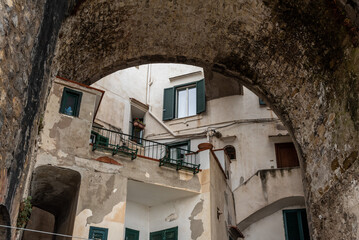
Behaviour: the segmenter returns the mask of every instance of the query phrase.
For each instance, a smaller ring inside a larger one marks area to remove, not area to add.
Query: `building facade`
[[[208,86],[216,84],[217,76],[205,74],[203,68],[174,64],[150,64],[131,68],[114,73],[100,80],[89,87],[64,79],[56,78],[50,93],[43,121],[43,128],[40,135],[41,139],[33,166],[33,178],[28,181],[34,209],[28,226],[53,232],[87,238],[140,240],[205,239],[236,239],[243,234],[246,239],[299,239],[309,239],[299,163],[295,150],[287,131],[270,108],[254,94],[236,82],[230,83],[220,91]],[[25,233],[23,239],[32,239],[38,235]],[[45,225],[39,219],[48,219]]]

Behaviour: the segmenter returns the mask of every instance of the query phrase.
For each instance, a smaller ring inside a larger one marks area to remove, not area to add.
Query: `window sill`
[[[197,115],[186,117],[173,119],[168,121],[170,126],[172,125],[185,124],[188,122],[190,122],[200,120],[202,119],[202,115],[200,114]]]

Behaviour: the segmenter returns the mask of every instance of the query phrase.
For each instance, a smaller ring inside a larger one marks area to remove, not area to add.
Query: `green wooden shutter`
[[[175,116],[175,89],[173,88],[166,88],[165,90],[164,88],[163,113],[163,120],[170,120],[174,118]]]
[[[197,94],[197,114],[204,112],[205,112],[206,108],[205,93],[205,83],[204,79],[200,80],[201,81],[196,82]]]
[[[292,210],[283,210],[284,222],[285,232],[285,236],[286,240],[310,240],[308,226],[305,209],[294,209]]]
[[[139,231],[127,228],[126,227],[125,234],[125,240],[139,240]]]
[[[172,228],[160,231],[150,233],[150,240],[178,240],[178,227],[173,227],[175,228]]]
[[[89,237],[89,239],[100,240],[107,240],[108,234],[108,230],[107,228],[103,228],[95,227],[90,226]]]
[[[160,232],[156,232],[150,233],[150,240],[163,240],[163,231],[158,231]]]
[[[177,240],[178,238],[178,228],[176,227],[174,228],[173,228],[165,230],[165,239],[168,240]]]

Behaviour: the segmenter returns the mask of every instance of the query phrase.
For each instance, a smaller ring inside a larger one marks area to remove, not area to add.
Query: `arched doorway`
[[[39,166],[34,170],[31,186],[32,205],[33,205],[31,216],[27,225],[27,228],[48,232],[52,232],[60,234],[72,235],[74,221],[76,213],[78,193],[81,179],[80,174],[76,171],[64,168],[49,166]],[[29,232],[24,232],[22,240],[39,239],[65,239],[64,237],[58,236],[53,236],[39,233]]]

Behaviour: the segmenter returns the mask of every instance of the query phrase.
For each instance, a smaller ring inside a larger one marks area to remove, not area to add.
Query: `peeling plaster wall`
[[[123,239],[125,218],[126,204],[127,179],[119,175],[91,172],[84,172],[82,176],[83,180],[80,189],[77,212],[73,234],[76,236],[87,237],[89,233],[89,227],[91,226],[107,228],[109,229],[109,235],[108,239]]]
[[[126,199],[127,191],[127,180],[130,179],[188,191],[199,194],[205,191],[209,205],[209,192],[208,170],[195,175],[191,173],[167,168],[160,168],[158,162],[145,159],[137,158],[133,161],[119,155],[98,151],[92,151],[89,141],[96,95],[96,91],[62,81],[56,80],[50,93],[43,120],[44,124],[41,134],[41,140],[37,154],[35,168],[51,165],[74,170],[80,173],[81,181],[77,204],[75,204],[76,214],[73,235],[87,238],[90,226],[109,228],[109,239],[120,239],[124,236],[125,230]],[[83,92],[79,117],[72,117],[59,113],[60,104],[64,85],[72,87]],[[182,208],[187,208],[180,200],[177,204]],[[111,159],[110,163],[104,163],[101,159]],[[209,229],[209,216],[205,216],[208,220],[207,224]],[[184,219],[190,217],[189,212]],[[192,202],[193,206],[198,202]],[[202,239],[207,239],[205,235]]]
[[[183,198],[150,208],[149,216],[150,222],[149,228],[150,232],[153,232],[178,226],[178,239],[187,239],[200,240],[211,239],[209,234],[211,228],[210,217],[210,204],[209,193],[204,193],[197,196],[188,198]]]
[[[55,156],[66,159],[67,155],[78,156],[88,155],[90,134],[95,110],[95,104],[96,96],[100,94],[100,93],[94,90],[85,88],[72,83],[56,79],[51,90],[43,119],[43,131],[41,135],[41,149]],[[63,93],[64,86],[79,91],[83,93],[81,100],[80,112],[78,117],[69,116],[59,112]]]

